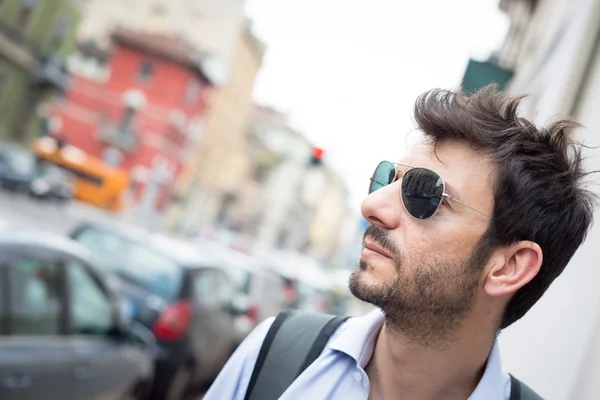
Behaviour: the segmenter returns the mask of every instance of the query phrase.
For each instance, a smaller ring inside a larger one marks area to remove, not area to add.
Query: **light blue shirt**
[[[364,369],[372,356],[378,334],[384,322],[382,311],[376,310],[364,316],[350,319],[339,327],[330,340],[317,360],[300,375],[280,398],[280,400],[295,400],[300,399],[323,400],[367,400],[369,393],[369,379]],[[239,347],[227,363],[203,399],[208,400],[243,400],[263,341],[275,318],[270,318],[261,323],[246,339]],[[485,371],[478,385],[468,400],[508,400],[510,396],[510,378],[507,372],[503,370],[497,342],[495,342],[488,358]]]

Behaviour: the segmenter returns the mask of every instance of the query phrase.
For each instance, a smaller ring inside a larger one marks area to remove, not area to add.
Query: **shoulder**
[[[269,317],[263,321],[249,334],[240,347],[245,347],[249,350],[253,350],[249,353],[256,353],[255,359],[258,355],[261,346],[269,330],[275,321],[275,317]]]
[[[226,398],[238,400],[244,399],[247,388],[263,342],[275,318],[271,317],[266,319],[253,330],[239,346],[225,365],[207,393],[204,398],[206,400],[214,400]]]
[[[235,357],[236,353],[243,358],[244,368],[242,372],[242,380],[246,380],[246,386],[249,381],[261,348],[267,334],[272,325],[275,320],[275,317],[271,317],[266,319],[257,326],[247,337],[238,348],[234,354]]]

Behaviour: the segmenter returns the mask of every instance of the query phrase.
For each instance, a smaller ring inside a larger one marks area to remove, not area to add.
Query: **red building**
[[[130,171],[132,183],[132,199],[134,204],[141,203],[160,212],[165,206],[176,179],[182,170],[188,145],[199,136],[213,93],[213,88],[206,72],[206,58],[179,38],[119,29],[113,35],[113,47],[107,55],[83,50],[70,61],[73,78],[65,98],[53,106],[52,115],[59,121],[53,134],[70,144],[113,165],[119,165]]]

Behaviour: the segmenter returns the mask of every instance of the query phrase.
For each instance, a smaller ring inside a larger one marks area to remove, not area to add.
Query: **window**
[[[135,243],[129,243],[124,265],[121,270],[125,274],[132,280],[153,293],[170,300],[175,298],[179,294],[182,278],[182,269],[175,261],[153,250],[147,246]]]
[[[165,26],[165,21],[166,11],[165,7],[161,4],[153,4],[150,9],[150,14],[147,20],[147,24],[150,29],[158,31],[164,30]]]
[[[61,16],[58,20],[55,26],[52,39],[52,43],[51,45],[53,49],[60,49],[65,38],[70,28],[70,22],[67,17]]]
[[[10,334],[41,335],[50,335],[60,333],[61,308],[62,302],[59,267],[57,262],[27,257],[21,257],[11,261],[8,273],[8,279],[10,291],[8,298],[9,302],[8,329]]]
[[[74,260],[67,262],[66,267],[69,295],[70,293],[69,312],[69,317],[71,324],[71,332],[77,334],[105,334],[110,331],[112,324],[112,313],[110,303],[107,297],[97,282],[86,268],[77,261]]]
[[[201,271],[195,276],[194,281],[194,295],[195,301],[199,304],[207,307],[211,307],[214,297],[210,295],[212,290],[212,284],[213,274],[209,271]]]
[[[142,64],[138,72],[138,81],[141,83],[146,83],[150,80],[152,76],[154,71],[155,65],[154,61],[150,60],[145,60]]]
[[[87,228],[78,234],[75,239],[93,252],[101,262],[105,270],[114,272],[122,278],[168,300],[174,299],[179,293],[183,274],[180,266],[173,260],[167,257],[145,245],[139,244],[113,233],[105,230],[94,228]]]
[[[194,81],[190,81],[187,85],[185,93],[185,100],[188,105],[192,105],[197,103],[199,98],[200,92],[202,87],[198,82]]]
[[[133,89],[129,89],[124,93],[122,98],[123,104],[123,111],[119,125],[119,135],[123,137],[134,137],[132,130],[134,129],[135,122],[137,111],[145,106],[147,101],[145,94],[139,90]]]
[[[151,14],[154,16],[161,16],[165,15],[166,11],[164,6],[161,4],[156,3],[158,4],[153,4],[151,8]]]
[[[197,303],[201,306],[211,309],[216,309],[223,308],[228,303],[231,293],[230,293],[228,284],[223,274],[217,271],[205,269],[198,272],[194,279],[194,296]]]
[[[38,0],[20,0],[20,6],[17,18],[17,27],[23,32],[26,30],[30,21],[31,17],[38,2]]]
[[[120,123],[120,132],[124,134],[129,133],[131,132],[133,125],[134,120],[136,113],[136,109],[135,109],[131,107],[125,107],[124,110]]]
[[[251,289],[253,279],[253,275],[249,272],[237,267],[232,267],[230,270],[230,277],[233,279],[236,292],[243,293],[241,294],[250,295]]]

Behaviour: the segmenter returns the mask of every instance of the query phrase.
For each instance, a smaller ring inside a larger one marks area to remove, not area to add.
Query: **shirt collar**
[[[353,358],[360,367],[364,368],[371,359],[379,332],[384,322],[384,316],[381,310],[377,309],[361,317],[351,318],[337,330],[329,343],[329,348],[346,354]],[[510,389],[510,380],[507,373],[503,370],[497,341],[495,340],[488,359],[484,373],[479,383],[468,400],[499,400],[508,398]]]
[[[329,348],[345,353],[351,357],[363,368],[364,368],[370,359],[373,353],[377,337],[384,322],[384,316],[381,310],[376,309],[364,316],[351,318],[337,330],[329,343]]]

